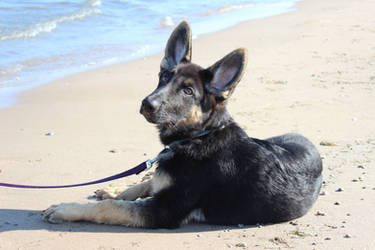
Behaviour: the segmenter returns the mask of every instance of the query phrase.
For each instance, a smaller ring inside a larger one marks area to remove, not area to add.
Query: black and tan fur
[[[309,210],[317,198],[322,180],[322,162],[317,149],[304,137],[298,134],[288,134],[263,140],[251,138],[235,123],[227,111],[226,104],[234,89],[240,80],[246,66],[246,49],[238,49],[229,54],[209,68],[205,69],[191,62],[191,32],[188,23],[182,22],[175,30],[168,41],[161,67],[158,88],[142,101],[141,112],[149,122],[156,124],[163,144],[167,145],[177,140],[194,137],[203,131],[210,130],[209,134],[172,147],[167,156],[161,158],[152,179],[129,189],[114,197],[103,191],[96,193],[103,198],[115,198],[87,204],[68,203],[50,207],[43,213],[43,218],[49,222],[78,221],[82,220],[110,224],[121,224],[134,227],[157,228],[175,228],[192,220],[205,223],[230,225],[239,224],[276,223],[294,219],[303,215]]]

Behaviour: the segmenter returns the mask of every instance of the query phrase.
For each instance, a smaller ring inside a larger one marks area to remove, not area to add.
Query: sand
[[[0,249],[250,249],[375,249],[375,243],[375,165],[375,2],[371,0],[354,1],[348,0],[307,0],[296,4],[296,11],[273,17],[245,22],[229,29],[199,37],[193,41],[193,62],[207,67],[237,47],[246,47],[249,51],[249,61],[245,76],[237,88],[229,104],[229,109],[234,118],[252,137],[264,138],[292,131],[303,134],[313,141],[321,153],[324,161],[324,186],[317,202],[307,215],[292,222],[256,227],[228,227],[209,225],[188,225],[176,230],[149,230],[85,223],[68,223],[54,225],[43,222],[39,213],[48,206],[62,202],[87,202],[95,190],[111,184],[106,184],[72,189],[50,190],[25,190],[0,188]],[[158,153],[162,148],[155,128],[139,114],[140,101],[156,87],[159,65],[162,55],[158,54],[138,60],[107,67],[74,75],[22,93],[17,98],[17,105],[0,110],[0,182],[53,185],[75,183],[97,179],[125,170]],[[130,185],[140,181],[144,174],[116,181],[110,185]]]

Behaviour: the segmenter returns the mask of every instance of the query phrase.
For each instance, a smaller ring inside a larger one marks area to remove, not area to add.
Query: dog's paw
[[[122,193],[125,189],[124,188],[112,187],[106,187],[108,188],[100,189],[96,190],[95,192],[95,196],[98,200],[111,199],[116,199],[118,195]]]
[[[47,209],[43,211],[42,216],[43,220],[54,224],[59,224],[63,222],[62,215],[62,210],[61,205],[53,205],[51,206]]]
[[[50,223],[57,224],[61,223],[65,221],[75,221],[80,219],[80,215],[81,213],[79,209],[80,205],[76,203],[64,203],[57,205],[53,205],[44,211],[43,210],[42,216],[43,220],[48,222]]]

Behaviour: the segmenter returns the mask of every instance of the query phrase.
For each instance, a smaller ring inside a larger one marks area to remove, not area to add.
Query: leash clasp
[[[157,161],[157,157],[154,158],[150,159],[149,158],[146,162],[146,167],[147,165],[146,170],[147,170],[151,169],[153,164]]]

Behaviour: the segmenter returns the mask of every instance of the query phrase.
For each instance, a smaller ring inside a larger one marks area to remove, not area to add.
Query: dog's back
[[[209,143],[195,148],[183,148],[175,149],[176,153],[172,159],[160,163],[158,171],[164,172],[172,177],[176,186],[173,188],[179,187],[181,193],[187,192],[189,198],[195,201],[191,209],[196,212],[198,208],[202,216],[198,220],[214,224],[243,224],[272,223],[290,220],[304,215],[311,207],[318,195],[322,181],[321,174],[322,166],[319,154],[308,140],[297,134],[289,134],[264,140],[248,138],[242,129],[233,123],[209,136]],[[205,148],[205,153],[211,151],[209,156],[200,158],[197,148]],[[202,141],[197,143],[206,143]]]

